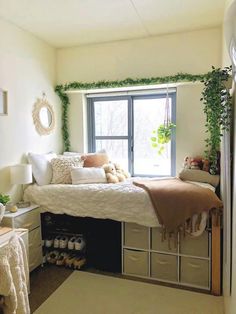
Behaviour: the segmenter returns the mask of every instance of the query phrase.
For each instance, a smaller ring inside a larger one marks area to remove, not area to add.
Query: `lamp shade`
[[[32,168],[31,164],[19,164],[10,167],[11,183],[14,184],[27,184],[32,183]]]

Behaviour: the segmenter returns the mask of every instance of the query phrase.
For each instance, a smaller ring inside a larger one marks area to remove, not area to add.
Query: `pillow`
[[[206,171],[200,170],[183,169],[179,174],[179,178],[184,181],[188,180],[191,181],[201,182],[210,184],[215,187],[219,184],[219,179],[220,179],[219,175],[212,175]]]
[[[65,152],[64,151],[63,156],[81,156],[82,154],[83,153],[75,152]]]
[[[71,178],[71,174],[70,172],[72,167],[83,167],[84,162],[82,158],[78,156],[73,157],[71,156],[62,156],[57,158],[53,158],[51,161],[52,170],[53,172],[51,184],[71,184],[72,182]]]
[[[85,168],[73,167],[71,170],[72,184],[94,183],[107,183],[107,181],[104,169],[102,168],[97,168],[93,167]]]
[[[38,185],[46,185],[51,183],[52,177],[52,168],[50,163],[51,159],[55,158],[58,156],[54,153],[43,154],[33,153],[28,153],[28,160],[31,165],[32,163],[32,172],[35,180]]]
[[[84,163],[84,167],[101,167],[105,164],[109,162],[109,158],[107,154],[105,153],[89,153],[87,154],[83,154],[82,157],[85,158]]]

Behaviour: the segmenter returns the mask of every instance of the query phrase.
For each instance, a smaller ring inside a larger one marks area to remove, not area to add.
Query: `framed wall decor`
[[[8,114],[7,101],[7,91],[4,91],[4,90],[0,88],[0,115],[6,115]]]

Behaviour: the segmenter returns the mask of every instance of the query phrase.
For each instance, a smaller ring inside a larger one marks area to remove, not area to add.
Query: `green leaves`
[[[231,77],[232,67],[226,67],[223,69],[212,67],[212,71],[207,73],[205,77],[202,81],[204,84],[204,88],[202,94],[203,97],[199,100],[203,101],[204,107],[204,112],[206,115],[206,123],[205,125],[207,129],[208,137],[205,141],[206,143],[206,152],[205,150],[206,157],[211,161],[210,172],[215,175],[219,170],[217,166],[218,151],[220,150],[220,146],[222,134],[222,130],[228,131],[230,126],[231,121],[232,107],[232,98],[225,84]]]
[[[0,194],[0,203],[3,203],[1,204],[6,205],[6,203],[10,201],[10,196],[8,195]]]
[[[206,154],[212,163],[211,172],[217,172],[216,166],[217,152],[219,150],[222,130],[228,130],[230,125],[232,108],[232,100],[228,90],[225,86],[225,82],[227,82],[230,77],[231,67],[227,67],[223,69],[216,68],[212,66],[212,71],[202,75],[194,75],[186,73],[178,73],[172,76],[144,78],[136,79],[129,78],[119,81],[101,81],[88,83],[82,82],[74,82],[63,85],[58,85],[55,87],[55,91],[58,95],[62,104],[62,130],[64,145],[64,150],[70,150],[70,144],[68,122],[68,107],[70,103],[68,95],[65,91],[72,90],[85,90],[103,88],[125,87],[134,86],[140,86],[158,84],[163,84],[179,82],[193,82],[200,81],[204,83],[204,88],[201,100],[204,105],[204,112],[206,115],[206,125],[208,137],[206,143]],[[158,153],[162,153],[171,136],[171,129],[161,128],[152,132],[151,144],[153,148],[158,149]]]
[[[160,155],[164,152],[166,144],[171,140],[171,137],[172,129],[176,127],[176,125],[172,123],[168,124],[170,125],[161,124],[158,128],[157,130],[153,130],[152,133],[156,135],[155,137],[151,137],[150,139],[151,141],[151,145],[153,148],[158,150],[158,154]]]

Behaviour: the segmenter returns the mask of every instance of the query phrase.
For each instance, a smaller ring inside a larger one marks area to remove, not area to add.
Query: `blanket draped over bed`
[[[185,182],[177,178],[173,178],[169,179],[159,180],[154,181],[146,180],[133,182],[135,185],[144,189],[148,192],[160,224],[164,227],[167,232],[177,232],[181,226],[184,226],[187,220],[192,218],[194,214],[199,214],[205,211],[208,212],[214,209],[220,210],[223,206],[221,201],[213,191],[194,184]]]

